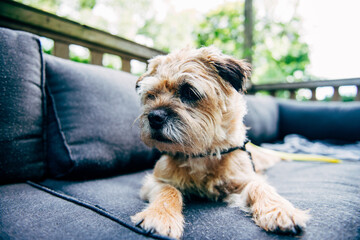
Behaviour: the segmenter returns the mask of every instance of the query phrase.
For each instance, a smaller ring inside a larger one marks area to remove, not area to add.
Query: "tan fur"
[[[157,57],[150,61],[149,70],[137,81],[137,90],[141,98],[143,108],[143,112],[139,119],[142,139],[148,146],[157,148],[165,153],[156,164],[153,174],[148,176],[141,191],[141,198],[150,202],[146,209],[132,217],[132,221],[144,229],[150,231],[176,238],[180,238],[182,234],[184,221],[182,213],[182,196],[194,194],[217,201],[222,200],[228,202],[231,206],[235,206],[252,213],[256,224],[268,231],[274,231],[279,230],[285,232],[292,231],[297,228],[304,227],[309,217],[306,212],[294,208],[292,204],[277,194],[274,188],[268,185],[264,179],[253,170],[248,154],[240,150],[224,154],[220,152],[243,144],[246,138],[246,128],[243,123],[243,118],[247,111],[243,95],[235,90],[243,85],[250,73],[250,68],[248,64],[222,54],[215,48],[202,48],[197,50],[193,49],[186,49],[164,56]],[[168,109],[174,115],[161,129],[153,130],[149,123],[148,117],[152,110],[160,108]],[[274,164],[280,159],[273,157],[268,157],[258,150],[250,147],[253,153],[256,170],[261,171]],[[202,98],[193,102],[187,102],[181,99],[179,91],[184,84],[190,84]],[[153,137],[154,131],[169,141],[158,140]],[[227,75],[227,69],[234,69],[235,74]],[[228,79],[233,78],[239,76],[239,79]]]

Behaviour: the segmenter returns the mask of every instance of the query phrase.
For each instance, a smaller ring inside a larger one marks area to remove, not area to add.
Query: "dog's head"
[[[242,122],[243,117],[246,112],[246,107],[242,95],[244,84],[250,74],[250,64],[223,54],[214,47],[205,47],[198,49],[184,49],[168,55],[155,57],[149,63],[148,71],[139,78],[136,85],[136,89],[141,98],[141,102],[143,107],[140,119],[141,135],[142,139],[148,146],[157,148],[161,151],[197,154],[216,150],[218,148],[227,148],[231,141],[243,141],[245,137],[245,128]]]

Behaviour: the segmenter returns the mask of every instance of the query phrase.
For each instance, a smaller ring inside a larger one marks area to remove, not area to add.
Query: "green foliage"
[[[298,31],[301,22],[299,18],[294,17],[288,22],[275,22],[264,19],[255,19],[254,34],[253,61],[254,70],[252,80],[255,83],[270,83],[292,81],[301,81],[302,77],[306,76],[306,67],[309,63],[309,49],[307,44],[302,41]],[[205,46],[214,45],[220,48],[227,54],[240,58],[244,58],[244,4],[236,2],[234,3],[227,3],[221,6],[216,10],[211,12],[206,15],[204,20],[199,25],[195,32],[195,42],[198,47]]]
[[[51,55],[53,51],[53,48],[48,49],[42,48],[44,53],[49,54]]]
[[[158,19],[156,15],[151,16],[146,19],[144,25],[138,29],[137,34],[151,40],[152,44],[152,47],[168,52],[181,48],[188,46],[192,46],[193,40],[191,34],[193,30],[193,26],[197,25],[197,19],[194,17],[197,13],[193,10],[187,10],[179,12],[175,12],[174,9],[170,8],[169,11],[163,19]]]
[[[56,13],[56,10],[60,4],[62,0],[14,0],[17,2],[37,8],[38,8],[44,11],[52,13]]]
[[[277,92],[276,90],[275,96],[278,98],[285,99],[289,99],[290,97],[290,91],[286,90],[278,90]]]
[[[81,9],[92,9],[94,8],[96,4],[96,0],[79,0],[79,4]]]
[[[341,96],[341,100],[344,102],[348,102],[355,101],[356,96]]]
[[[77,62],[84,63],[90,63],[90,59],[88,58],[82,58],[79,56],[77,56],[73,55],[75,56],[70,56],[70,60]]]
[[[224,53],[232,55],[240,59],[243,55],[244,35],[244,18],[242,13],[244,12],[244,3],[235,2],[233,3],[228,3],[222,6],[216,10],[210,12],[206,15],[204,20],[200,23],[194,33],[195,40],[195,44],[199,47],[204,46],[208,46],[213,45],[221,49]]]
[[[57,14],[87,25],[107,31],[146,45],[166,51],[170,51],[188,46],[204,46],[215,45],[225,53],[238,58],[244,58],[244,1],[229,2],[201,17],[199,11],[191,10],[175,11],[170,1],[159,0],[166,11],[156,9],[156,5],[150,0],[140,0],[134,1],[120,0],[15,0],[23,3]],[[300,81],[307,76],[306,67],[309,63],[309,49],[307,44],[303,42],[299,33],[301,20],[295,17],[285,22],[274,22],[271,17],[255,17],[254,24],[254,46],[252,50],[254,70],[252,80],[256,84],[265,83],[286,82]],[[89,61],[74,57],[74,59],[83,62]],[[51,49],[45,51],[51,52]]]

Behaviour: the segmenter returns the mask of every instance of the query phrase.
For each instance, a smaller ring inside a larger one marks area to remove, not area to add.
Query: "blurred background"
[[[239,58],[245,58],[253,64],[254,68],[252,79],[252,84],[289,83],[306,81],[356,78],[360,77],[360,0],[244,0],[240,1],[200,0],[49,0],[18,0],[16,1],[122,37],[153,48],[168,52],[188,46],[197,47],[213,45],[218,47],[224,52]],[[88,49],[75,45],[70,45],[70,58],[75,61],[90,62],[90,54]],[[102,62],[104,66],[116,69],[121,69],[121,59],[115,55],[104,54]],[[358,88],[354,86],[341,86],[339,91],[344,100],[353,100],[357,94]],[[335,93],[332,87],[316,88],[316,100],[328,100]],[[146,64],[134,61],[132,65],[132,73],[139,75],[145,71]],[[297,93],[297,100],[307,100],[311,98],[311,90],[301,89]],[[44,50],[49,53],[53,52],[54,44],[51,39],[42,38]],[[278,91],[276,96],[288,98],[286,91]],[[245,7],[251,9],[245,12]]]

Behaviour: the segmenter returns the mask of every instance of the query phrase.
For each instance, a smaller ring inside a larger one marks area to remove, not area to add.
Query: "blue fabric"
[[[350,102],[346,103],[340,102],[299,102],[292,100],[288,100],[286,101],[279,101],[279,139],[281,139],[287,135],[292,134],[299,134],[311,140],[318,140],[331,139],[349,141],[360,141],[360,102]]]
[[[50,176],[56,177],[89,178],[104,177],[121,173],[150,168],[158,157],[157,152],[146,147],[140,139],[140,132],[135,119],[140,115],[140,107],[138,97],[135,91],[135,85],[136,77],[127,73],[87,64],[83,64],[57,58],[49,55],[45,55],[47,83],[46,88],[49,96],[48,103],[49,111],[48,124],[48,163]]]
[[[111,240],[128,239],[146,239],[146,237],[133,232],[113,221],[83,207],[56,197],[26,184],[9,184],[0,186],[0,204],[1,208],[0,223],[0,239],[18,240],[27,239],[49,239],[53,240],[76,239],[100,240],[101,239]],[[119,201],[119,205],[123,204]]]
[[[360,239],[360,166],[358,162],[345,161],[341,164],[316,163],[312,162],[282,162],[265,172],[269,182],[277,189],[280,194],[289,200],[297,207],[303,209],[310,209],[311,218],[306,229],[300,237],[302,239]],[[0,220],[0,239],[98,239],[142,239],[142,236],[134,233],[130,230],[119,225],[92,211],[39,190],[23,184],[0,186],[0,205],[2,210]],[[299,239],[299,237],[283,236],[266,232],[255,225],[248,214],[236,208],[229,208],[223,203],[210,202],[200,199],[193,199],[185,202],[184,210],[185,220],[184,239]],[[139,194],[143,178],[150,170],[111,178],[79,182],[73,181],[47,180],[41,183],[58,191],[86,201],[110,212],[127,224],[131,225],[130,217],[144,208],[148,204],[140,199]]]
[[[149,232],[145,230],[133,225],[134,224],[128,224],[120,218],[116,216],[117,214],[112,213],[103,208],[98,205],[95,205],[89,202],[83,200],[49,188],[41,184],[30,181],[27,181],[28,184],[33,187],[50,194],[56,197],[83,207],[88,209],[119,224],[124,227],[129,229],[129,230],[144,236],[150,236]],[[168,237],[155,234],[151,234],[151,236],[157,239],[166,240],[172,239]]]
[[[44,117],[45,105],[43,63],[41,48],[39,39],[35,35],[20,31],[15,31],[4,28],[0,28],[0,135],[0,183],[6,183],[25,180],[26,179],[38,179],[43,177],[45,168],[44,132]]]

